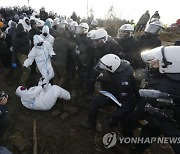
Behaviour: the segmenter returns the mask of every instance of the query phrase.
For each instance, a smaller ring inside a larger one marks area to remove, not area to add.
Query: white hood
[[[34,35],[33,40],[35,46],[37,46],[38,43],[43,42],[43,39],[38,35]]]
[[[45,25],[42,30],[42,34],[45,33],[49,34],[49,27]]]
[[[23,90],[21,90],[21,87],[23,86],[19,86],[16,90],[15,94],[20,97],[24,94],[23,93],[27,91],[27,89]]]

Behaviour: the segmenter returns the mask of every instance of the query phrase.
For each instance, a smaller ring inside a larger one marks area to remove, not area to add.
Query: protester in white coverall
[[[44,84],[32,87],[28,89],[26,89],[22,86],[19,86],[16,90],[16,95],[20,97],[22,103],[26,108],[34,110],[50,110],[55,104],[58,98],[68,100],[70,100],[71,97],[69,92],[62,88],[56,85],[51,85],[50,83],[46,84],[46,82],[44,86]]]
[[[20,19],[18,23],[22,23],[25,30],[26,31],[28,31],[29,32],[31,28],[30,23],[30,21],[28,17],[24,17],[23,19]]]
[[[35,61],[40,73],[41,73],[42,77],[46,79],[47,80],[51,80],[54,76],[54,72],[53,68],[51,64],[51,57],[55,55],[55,54],[52,47],[49,42],[43,40],[39,35],[35,35],[33,38],[34,44],[34,46],[28,55],[28,57],[24,62],[23,66],[28,67],[32,64],[35,59]]]
[[[42,30],[42,34],[40,35],[43,39],[43,40],[48,42],[53,46],[54,41],[54,37],[49,33],[49,27],[46,25],[45,25]]]

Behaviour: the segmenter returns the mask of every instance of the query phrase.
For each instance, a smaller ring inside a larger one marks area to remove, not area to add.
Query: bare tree
[[[113,19],[117,18],[116,17],[113,4],[112,4],[109,9],[108,12],[108,18]]]

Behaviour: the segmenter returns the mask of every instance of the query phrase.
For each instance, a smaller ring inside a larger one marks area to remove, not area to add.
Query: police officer
[[[180,54],[179,52],[180,48],[179,46],[173,46],[163,47],[162,46],[141,53],[141,57],[147,64],[149,68],[149,76],[147,80],[148,85],[144,88],[153,89],[153,96],[152,93],[144,93],[151,99],[143,100],[139,105],[135,111],[129,116],[127,122],[126,133],[130,136],[132,135],[132,131],[127,131],[133,128],[138,124],[140,120],[144,120],[140,122],[143,124],[141,134],[142,137],[154,137],[162,134],[166,137],[180,137],[180,131],[177,126],[180,119],[179,109],[180,95],[180,62],[179,58]],[[136,151],[143,152],[150,144],[141,144],[136,146]],[[177,143],[173,144],[170,143],[175,153],[180,153],[180,148]],[[162,92],[157,95],[154,91],[158,91]],[[140,95],[143,96],[142,90]]]
[[[156,47],[162,46],[161,45],[161,41],[159,37],[159,36],[158,32],[159,33],[163,26],[163,24],[159,21],[155,21],[151,23],[146,27],[145,31],[144,29],[145,34],[137,37],[137,38],[139,41],[139,52],[137,52],[135,56],[136,58],[135,57],[135,62],[137,66],[135,67],[141,68],[145,68],[145,65],[141,58],[140,53],[145,50],[152,49]]]
[[[131,66],[135,67],[134,57],[136,52],[137,52],[138,48],[138,43],[139,43],[138,39],[134,37],[134,27],[130,24],[125,24],[123,25],[118,29],[117,38],[114,39],[121,45],[123,51],[124,59],[130,62]]]
[[[109,54],[114,54],[120,56],[122,55],[122,49],[120,45],[113,39],[108,34],[106,30],[102,29],[96,29],[98,30],[94,31],[92,37],[91,35],[91,39],[92,43],[91,42],[92,47],[90,51],[88,52],[92,52],[91,56],[89,57],[88,58],[89,61],[93,61],[90,67],[87,68],[91,68],[90,70],[93,70],[88,79],[86,86],[88,92],[91,96],[94,92],[95,86],[95,80],[99,73],[95,71],[92,69],[95,66],[92,64],[97,64],[97,63],[101,57],[102,58],[104,55]],[[89,60],[90,59],[92,60]]]
[[[130,112],[134,110],[135,105],[134,101],[133,90],[134,79],[133,74],[133,69],[127,61],[120,59],[117,55],[113,54],[107,54],[101,58],[96,68],[103,70],[103,74],[102,72],[98,77],[99,82],[100,80],[102,90],[106,91],[105,94],[103,93],[93,97],[92,101],[91,99],[91,104],[89,113],[88,117],[88,121],[82,121],[81,124],[84,127],[90,129],[95,129],[96,125],[97,116],[100,109],[110,105],[114,105],[116,104],[112,101],[114,100],[117,104],[118,100],[123,105],[117,106],[118,108],[112,117],[109,123],[109,126],[113,127],[117,126],[119,120],[123,120]],[[117,100],[116,102],[114,98],[114,96]],[[109,96],[106,95],[108,92]]]
[[[77,27],[77,34],[75,38],[76,39],[76,43],[78,47],[76,51],[77,55],[76,57],[78,69],[77,71],[78,73],[78,77],[80,82],[79,86],[84,89],[86,80],[87,72],[86,62],[87,58],[87,49],[88,41],[87,34],[89,30],[89,26],[88,24],[83,22],[84,23],[80,23]]]

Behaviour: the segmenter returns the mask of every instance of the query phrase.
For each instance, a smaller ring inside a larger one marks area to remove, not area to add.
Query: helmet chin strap
[[[161,48],[162,58],[163,56],[162,60],[164,64],[162,67],[165,68],[169,67],[168,66],[168,65],[172,65],[172,62],[168,61],[167,60],[165,56],[164,49],[165,47],[164,46]]]
[[[101,61],[100,61],[107,69],[112,70],[112,66],[109,66],[105,64]]]

